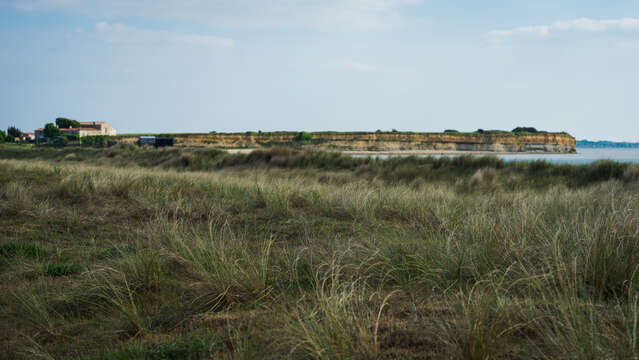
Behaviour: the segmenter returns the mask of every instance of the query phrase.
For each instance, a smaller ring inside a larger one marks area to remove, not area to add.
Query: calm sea
[[[599,160],[612,160],[622,162],[628,162],[639,163],[639,148],[581,148],[577,147],[577,154],[509,154],[499,155],[497,156],[507,161],[519,161],[544,160],[555,163],[584,164],[590,163]]]
[[[639,163],[639,148],[581,148],[577,147],[577,154],[500,154],[496,156],[507,161],[521,161],[544,160],[554,163],[585,164],[599,160],[603,160],[607,159],[622,162],[628,162]],[[385,158],[389,155],[380,155],[379,158]],[[438,156],[456,156],[454,155],[435,155]],[[405,156],[403,155],[390,155],[393,156]]]

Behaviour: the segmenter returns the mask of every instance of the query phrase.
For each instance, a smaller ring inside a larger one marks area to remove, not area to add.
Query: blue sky
[[[405,0],[0,0],[0,129],[14,124],[24,130],[31,130],[62,115],[84,121],[107,121],[120,132],[177,132],[303,130],[389,130],[424,131],[492,129],[511,129],[517,126],[532,126],[551,131],[567,131],[578,138],[639,141],[639,1]]]

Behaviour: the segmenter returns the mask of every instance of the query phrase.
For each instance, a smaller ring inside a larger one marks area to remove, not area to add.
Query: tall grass
[[[214,340],[177,353],[203,357],[331,358],[636,358],[638,334],[637,275],[639,260],[639,195],[631,166],[617,175],[618,165],[605,163],[589,167],[548,166],[544,162],[510,166],[495,159],[428,160],[399,158],[387,162],[371,159],[341,159],[341,155],[277,150],[238,157],[211,152],[205,171],[163,165],[163,161],[182,153],[175,150],[142,155],[154,158],[152,168],[128,168],[90,165],[90,159],[55,162],[0,160],[0,210],[0,280],[6,290],[0,296],[0,343],[13,358],[26,358],[28,348],[55,358],[127,358],[128,354],[166,354],[204,338]],[[557,172],[559,181],[540,181],[531,169],[542,174]],[[111,159],[117,159],[121,151],[144,152],[148,150],[115,149]],[[582,182],[582,175],[599,180]],[[421,166],[412,176],[411,166]],[[455,172],[457,179],[443,178]]]
[[[366,283],[359,279],[344,279],[343,266],[333,261],[324,266],[314,277],[314,289],[309,298],[303,298],[289,310],[285,308],[280,310],[287,313],[286,317],[289,323],[285,328],[283,336],[292,346],[291,353],[298,353],[316,359],[339,359],[348,358],[377,359],[380,354],[379,328],[384,309],[393,293],[388,294],[385,298],[379,299],[379,293],[370,291]]]
[[[467,178],[461,184],[464,189],[493,189],[497,187],[515,189],[523,187],[542,188],[549,185],[562,184],[571,187],[579,187],[610,180],[635,181],[637,172],[635,165],[605,160],[583,165],[553,164],[545,161],[517,162],[507,162],[494,156],[476,156],[468,155],[452,157],[423,157],[411,156],[382,159],[373,157],[353,157],[336,152],[316,150],[305,150],[289,147],[277,147],[265,150],[256,150],[250,153],[234,154],[215,149],[199,148],[170,148],[160,149],[140,148],[129,145],[120,145],[107,149],[22,149],[0,148],[0,159],[36,159],[59,162],[102,164],[121,166],[157,167],[185,171],[215,171],[228,168],[237,169],[255,168],[294,169],[347,172],[366,179],[381,179],[390,183],[400,182],[411,183],[417,180],[430,182],[434,181],[450,183],[459,178]]]

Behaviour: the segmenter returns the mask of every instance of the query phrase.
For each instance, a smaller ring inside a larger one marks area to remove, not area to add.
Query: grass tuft
[[[43,273],[47,276],[53,277],[57,277],[68,276],[80,273],[84,269],[80,266],[75,264],[65,263],[51,263],[46,265],[43,269]]]

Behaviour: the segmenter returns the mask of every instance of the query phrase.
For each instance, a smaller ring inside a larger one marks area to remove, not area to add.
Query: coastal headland
[[[307,133],[311,138],[299,143],[296,139],[300,133],[294,132],[256,132],[234,133],[171,134],[177,146],[204,146],[225,149],[246,149],[298,144],[311,145],[320,149],[362,152],[386,152],[409,151],[510,153],[514,152],[555,153],[572,153],[576,151],[576,139],[567,133],[551,133],[547,132],[527,133],[517,133],[502,131],[488,131],[481,133],[426,133],[404,132],[319,132]],[[129,134],[112,137],[116,141],[124,143],[135,143],[139,134]]]

